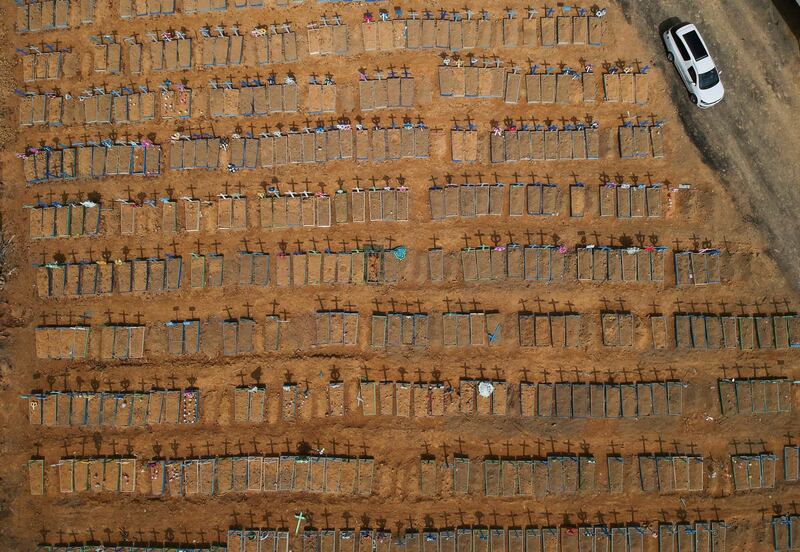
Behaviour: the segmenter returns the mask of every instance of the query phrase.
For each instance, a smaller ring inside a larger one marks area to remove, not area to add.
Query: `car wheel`
[[[674,54],[671,52],[667,52],[667,54],[666,56],[669,62],[674,62]]]
[[[693,104],[697,104],[698,103],[698,99],[696,95],[694,94],[690,94],[690,100]]]

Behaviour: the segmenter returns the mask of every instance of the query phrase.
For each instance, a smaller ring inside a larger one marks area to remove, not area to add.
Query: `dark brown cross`
[[[617,447],[620,447],[620,449],[624,448],[624,443],[615,443],[613,439],[612,439],[608,446],[610,450],[611,455],[617,455],[617,450],[616,452]]]
[[[219,250],[218,248],[220,244],[219,242],[215,240],[215,241],[210,243],[211,247],[212,245],[214,249],[214,253],[217,255],[219,254]]]

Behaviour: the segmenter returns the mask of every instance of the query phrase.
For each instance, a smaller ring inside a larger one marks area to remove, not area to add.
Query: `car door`
[[[696,89],[698,80],[698,76],[694,65],[688,65],[686,69],[688,80],[687,84],[692,90]]]

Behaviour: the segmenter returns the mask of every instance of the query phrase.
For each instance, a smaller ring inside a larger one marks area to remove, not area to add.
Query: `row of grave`
[[[305,456],[232,456],[146,461],[146,467],[137,470],[137,460],[134,456],[113,457],[63,458],[51,468],[57,468],[60,492],[65,493],[102,492],[141,493],[157,495],[181,496],[225,494],[234,492],[316,492],[320,493],[369,495],[373,493],[374,458],[368,457]],[[615,493],[624,492],[625,460],[623,456],[607,456],[606,481],[598,485],[596,457],[589,455],[570,455],[552,454],[540,459],[486,459],[477,462],[483,468],[476,474],[469,457],[459,456],[442,464],[431,458],[421,458],[419,465],[419,493],[424,496],[435,496],[447,492],[457,495],[480,493],[487,497],[537,496],[602,492]],[[704,488],[704,459],[701,455],[670,454],[662,453],[637,455],[639,491],[661,493],[702,492]],[[775,488],[778,462],[774,453],[730,454],[734,491],[739,492]],[[45,473],[48,467],[43,458],[33,458],[28,464],[32,495],[46,494]],[[798,482],[798,446],[787,446],[784,450],[783,482],[794,483]]]
[[[591,72],[578,73],[569,69],[564,69],[560,73],[532,71],[528,74],[523,74],[515,70],[510,72],[501,67],[480,67],[476,65],[460,66],[449,63],[438,68],[438,79],[440,95],[444,97],[486,99],[501,99],[507,103],[521,103],[520,93],[524,83],[525,101],[529,104],[561,104],[594,103],[597,95],[596,73]],[[641,104],[647,103],[649,90],[647,73],[609,73],[602,74],[603,93],[602,99],[608,102],[617,102]],[[361,110],[366,110],[362,93],[361,102]]]
[[[120,427],[141,427],[164,424],[192,424],[200,422],[200,390],[193,389],[163,389],[137,392],[67,391],[58,391],[28,394],[21,397],[28,402],[29,422],[34,425],[69,427],[97,426]]]
[[[209,14],[226,10],[231,7],[239,9],[252,8],[261,8],[267,6],[281,8],[302,4],[305,0],[245,0],[181,0],[181,8],[180,13],[188,15],[197,14]],[[122,0],[119,10],[119,16],[123,19],[130,19],[136,17],[172,15],[176,13],[176,0]],[[348,3],[353,0],[341,0]]]
[[[226,269],[223,255],[192,255],[190,261],[189,288],[215,288],[235,283],[240,286],[267,286],[274,280],[278,286],[366,284],[390,284],[400,281],[402,260],[395,253],[401,251],[402,245],[393,250],[371,251],[348,251],[337,253],[301,253],[277,256],[276,276],[270,277],[270,255],[263,253],[239,253],[236,266],[231,266],[230,257]],[[36,283],[40,298],[88,296],[115,293],[156,293],[181,290],[184,282],[182,256],[168,256],[164,258],[147,258],[109,262],[102,261],[38,265]],[[226,273],[236,278],[234,283]]]
[[[526,19],[503,19],[500,33],[493,30],[494,22],[488,19],[472,20],[447,20],[443,19],[367,21],[367,16],[362,24],[363,49],[367,51],[381,51],[397,49],[444,48],[455,50],[492,47],[494,35],[501,34],[503,46],[516,47],[519,40],[535,42],[537,27],[541,27],[542,44],[546,46],[570,43],[585,44],[588,37],[591,44],[597,44],[602,32],[601,18],[580,16],[576,17],[562,16],[558,18],[559,38],[555,40],[556,18]],[[218,26],[214,37],[206,27],[197,32],[206,42],[200,63],[206,67],[238,65],[242,63],[245,38],[255,44],[257,64],[292,62],[299,58],[296,34],[287,22],[281,26],[257,27],[247,35],[241,36],[236,25],[227,32]],[[149,32],[151,70],[186,70],[192,67],[192,38],[181,32],[166,32],[160,36]],[[308,26],[308,54],[327,54],[346,55],[348,47],[348,27],[340,22],[337,17],[333,26],[323,19],[320,25],[313,23]],[[107,35],[94,41],[101,52],[96,52],[95,71],[122,72],[122,44],[116,42],[113,36]],[[129,37],[124,42],[129,45],[128,60],[129,72],[136,74],[142,73],[142,44]],[[25,81],[56,79],[58,75],[25,70]],[[52,53],[32,50],[24,64],[35,67],[40,61],[35,58]],[[18,26],[30,25],[30,9],[23,9],[19,14]],[[34,20],[38,10],[34,7]],[[172,2],[175,0],[154,0]]]
[[[515,408],[510,408],[509,395],[514,386],[504,381],[462,379],[457,390],[440,382],[362,381],[357,385],[353,404],[353,386],[339,381],[330,382],[323,389],[326,416],[341,416],[354,411],[366,416],[424,417],[453,415],[458,413],[501,416],[514,415]],[[87,392],[57,391],[25,395],[30,424],[59,427],[106,426],[124,428],[160,424],[192,424],[200,421],[199,391],[160,390],[149,392]],[[525,417],[558,418],[629,418],[682,415],[683,384],[679,382],[659,382],[631,384],[605,384],[537,383],[521,382],[519,386],[519,414]],[[268,389],[266,385],[238,386],[233,393],[233,421],[241,423],[262,423],[267,420]],[[756,412],[789,412],[791,407],[791,382],[777,379],[767,392],[762,389],[762,405]],[[280,387],[280,418],[291,420],[298,416],[298,406],[303,409],[307,400],[317,393],[308,388],[298,397],[298,384],[287,383]]]
[[[369,550],[381,552],[484,552],[643,552],[648,549],[648,537],[657,537],[658,552],[725,552],[728,538],[728,526],[722,521],[688,523],[684,521],[676,524],[659,522],[657,532],[638,525],[586,525],[554,527],[550,526],[519,528],[481,527],[461,527],[443,530],[427,529],[420,533],[407,530],[402,538],[393,537],[391,531],[315,529],[303,530],[303,552],[364,552]],[[267,538],[267,548],[259,547],[258,540],[261,534],[255,531],[243,530],[232,538],[229,531],[227,550],[239,552],[283,552],[275,549]]]
[[[621,456],[611,455],[606,457],[606,480],[598,484],[596,457],[589,455],[564,455],[552,454],[543,459],[487,459],[478,462],[482,473],[475,474],[470,457],[456,456],[452,461],[441,464],[434,459],[422,459],[420,463],[420,494],[430,496],[439,494],[445,489],[455,494],[473,494],[478,489],[485,496],[532,496],[541,497],[582,492],[605,492],[616,494],[623,492],[625,475],[625,459]],[[639,489],[644,492],[660,492],[703,491],[703,458],[698,455],[662,454],[662,455],[638,455]],[[452,480],[443,482],[443,470],[450,470],[451,474],[444,473],[446,478]]]
[[[162,146],[148,142],[114,142],[104,139],[103,144],[77,145],[58,147],[27,148],[26,153],[18,156],[22,158],[24,176],[28,184],[79,178],[98,178],[128,175],[156,177],[161,173]]]
[[[223,166],[230,172],[303,163],[320,163],[342,160],[382,162],[405,159],[427,159],[430,155],[430,130],[421,124],[408,124],[401,127],[352,130],[348,125],[297,132],[275,134],[249,138],[234,137],[222,139],[218,137],[173,140],[169,144],[170,151],[168,165],[171,170],[202,169],[216,170]],[[25,179],[28,184],[85,178],[98,178],[127,175],[159,176],[161,172],[161,160],[162,146],[158,144],[104,140],[100,143],[78,144],[27,148],[25,153],[17,155],[22,160]]]
[[[56,469],[61,493],[133,493],[137,492],[159,496],[217,495],[241,492],[317,492],[322,493],[371,495],[374,473],[374,461],[371,457],[297,456],[233,456],[207,457],[176,460],[155,459],[143,462],[131,456],[115,457],[62,458],[58,463],[49,467]],[[46,495],[45,473],[48,466],[42,458],[35,458],[28,462],[32,494]]]
[[[498,46],[509,48],[566,45],[602,46],[605,28],[604,19],[593,15],[572,15],[520,18],[505,17],[501,19],[490,19],[488,12],[483,11],[478,19],[451,17],[412,19],[400,15],[393,18],[381,17],[376,20],[365,20],[361,25],[363,47],[366,52],[406,49],[410,50],[439,48],[455,51],[463,50],[486,49]]]
[[[173,170],[227,168],[229,172],[304,163],[322,163],[341,160],[382,162],[405,159],[427,159],[430,155],[430,130],[421,124],[404,123],[395,127],[353,130],[347,125],[269,135],[265,133],[258,137],[230,138],[225,146],[219,137],[175,139],[170,143],[169,168]],[[498,131],[482,134],[489,141],[489,159],[492,163],[515,162],[529,160],[596,160],[600,158],[600,136],[599,129],[568,125],[562,129]],[[450,153],[452,162],[476,163],[482,158],[478,130],[453,130],[449,133],[451,142]],[[653,126],[620,127],[620,136],[632,129],[636,132],[637,156],[663,157],[661,128]]]
[[[244,63],[246,49],[254,49],[256,65],[297,62],[301,55],[296,34],[287,23],[281,26],[258,27],[242,35],[235,26],[226,32],[221,26],[214,30],[215,36],[205,27],[199,33],[200,51],[196,61],[193,51],[194,39],[181,32],[147,33],[148,42],[142,43],[131,37],[118,44],[111,35],[95,39],[94,72],[122,73],[124,65],[130,74],[141,74],[146,68],[150,71],[187,71],[194,67],[223,67],[238,66]],[[493,41],[492,22],[488,20],[475,21],[403,20],[362,23],[363,46],[366,51],[386,51],[400,49],[450,48],[455,49],[489,48]],[[57,50],[52,45],[44,51],[32,46],[23,56],[23,81],[30,82],[59,79],[63,77],[64,55],[71,55],[68,48]],[[344,55],[348,48],[348,31],[346,25],[325,26],[321,29],[313,25],[309,32],[309,53]],[[563,17],[564,22],[571,26],[574,18],[578,29],[600,33],[602,26],[600,18]],[[518,42],[520,20],[503,19],[503,43]],[[541,18],[542,27],[555,27],[555,18]],[[550,42],[550,29],[543,29],[542,39]],[[146,44],[149,66],[142,64]],[[470,30],[465,37],[459,32],[464,26]],[[128,52],[123,54],[123,44]]]
[[[141,85],[138,89],[127,87],[109,92],[100,87],[78,97],[58,95],[54,93],[20,92],[20,126],[48,125],[141,123],[155,120],[157,111],[162,119],[192,118],[193,99],[201,93],[206,92],[208,107],[201,111],[212,117],[245,117],[266,115],[270,113],[294,113],[298,111],[298,85],[292,78],[290,82],[261,84],[259,80],[244,81],[236,88],[231,82],[221,87],[213,80],[208,90],[179,87],[161,87],[160,92],[154,92]],[[384,79],[367,79],[359,81],[359,98],[361,111],[389,108],[414,107],[415,87],[413,78],[396,76]],[[575,94],[569,93],[569,87],[585,82],[587,73],[581,82],[566,74],[548,74],[526,75],[528,103],[568,102]],[[475,67],[475,88],[467,91],[466,97],[505,98],[507,102],[517,102],[508,95],[516,90],[514,97],[518,98],[519,84],[512,84],[523,76],[516,73],[506,73],[501,69]],[[307,114],[332,113],[336,111],[337,86],[333,83],[323,84],[311,82],[307,86]],[[606,74],[603,78],[607,81],[639,75]],[[467,68],[440,67],[440,84],[445,71],[460,71]],[[497,86],[489,80],[499,71],[500,81]],[[446,93],[442,83],[442,96],[452,96],[452,92]],[[531,87],[535,84],[538,93],[533,96]],[[606,100],[612,101],[606,85]],[[594,83],[589,96],[594,100]],[[590,101],[584,93],[584,101]]]
[[[396,534],[386,529],[321,529],[307,528],[302,531],[297,549],[302,552],[579,552],[642,552],[649,550],[648,537],[655,537],[658,552],[725,552],[729,537],[727,524],[720,520],[691,522],[684,520],[676,523],[659,522],[656,531],[636,524],[543,526],[511,527],[461,526],[454,528],[428,528],[421,530],[408,529]],[[176,547],[104,544],[103,549],[119,552],[235,552],[289,552],[289,530],[236,528],[228,530],[225,545],[183,545]],[[776,531],[775,552],[793,551],[792,531],[800,531],[800,516],[777,516],[771,522]],[[35,552],[96,552],[97,544],[89,545],[38,545]],[[738,546],[734,539],[733,546]]]
[[[408,221],[410,196],[408,187],[388,187],[381,188],[338,190],[332,197],[322,192],[280,192],[259,193],[255,202],[257,213],[249,213],[248,197],[238,194],[220,194],[214,199],[201,200],[184,197],[179,201],[173,199],[147,200],[141,204],[126,200],[116,200],[119,208],[112,223],[123,236],[152,231],[157,227],[165,234],[200,231],[202,218],[207,221],[202,230],[212,232],[218,230],[244,230],[251,228],[329,227],[333,224],[372,222]],[[431,219],[435,221],[456,217],[471,218],[482,216],[559,216],[563,207],[562,192],[560,185],[536,183],[530,184],[518,183],[510,186],[507,194],[503,184],[490,185],[433,187],[428,193]],[[29,231],[32,239],[96,236],[100,233],[102,212],[115,212],[92,201],[45,202],[40,200],[30,207]],[[661,217],[662,187],[638,186],[599,186],[599,215],[623,218]],[[569,186],[569,211],[571,216],[583,216],[587,201],[587,187],[582,184]],[[697,254],[718,254],[712,249],[682,252],[693,255],[680,265],[691,271]],[[619,249],[635,249],[596,245],[597,252]],[[513,248],[522,246],[511,243],[499,247]],[[653,246],[653,251],[663,251],[661,246]],[[158,208],[160,213],[142,208]],[[489,247],[481,244],[477,249]]]
[[[18,32],[25,33],[65,29],[93,23],[95,15],[95,0],[77,0],[77,9],[73,12],[70,0],[35,0],[18,2],[16,6],[16,28]]]
[[[91,353],[91,325],[39,326],[35,329],[37,357],[43,359],[140,359],[155,353],[155,343],[146,343],[146,335],[165,344],[168,354],[219,354],[233,356],[263,351],[274,351],[280,348],[285,321],[276,316],[266,316],[263,328],[251,318],[228,319],[218,323],[209,323],[201,334],[199,320],[168,322],[165,326],[123,325],[101,325],[98,338],[100,350],[97,354]],[[675,315],[676,347],[687,349],[783,349],[800,347],[800,315],[752,316]],[[445,347],[494,346],[501,342],[501,314],[477,312],[468,313],[448,312],[441,314],[442,325],[437,327],[432,340],[429,331],[429,319],[435,315],[400,313],[393,317],[386,313],[374,314],[371,319],[370,343],[374,348],[397,347],[425,348],[438,343]],[[587,345],[588,317],[577,312],[541,314],[521,313],[517,315],[518,334],[504,339],[521,347],[577,347]],[[359,342],[359,313],[347,311],[319,311],[314,314],[314,336],[308,336],[315,346],[336,345],[357,346]],[[633,347],[635,327],[632,313],[601,313],[602,344],[607,347]],[[697,320],[714,323],[721,332],[722,341],[699,341],[690,323]],[[667,348],[666,316],[649,316],[654,348]],[[692,341],[686,341],[683,330],[691,331]],[[261,340],[262,348],[254,347]]]
[[[481,142],[488,137],[488,161],[495,163],[526,161],[563,160],[600,160],[600,131],[596,124],[588,127],[581,124],[568,124],[561,128],[553,126],[546,129],[538,124],[532,130],[526,125],[519,129],[514,128],[504,130],[497,128],[487,133],[472,129],[453,128],[450,132],[450,160],[455,163],[476,163],[482,160],[484,152]]]
[[[362,46],[365,51],[384,51],[402,49],[442,48],[455,51],[465,49],[486,49],[496,46],[511,48],[540,46],[549,47],[560,45],[582,45],[599,46],[603,44],[605,31],[604,20],[589,10],[580,7],[577,14],[565,13],[561,16],[547,10],[543,18],[529,12],[527,18],[519,18],[507,11],[502,18],[492,18],[488,11],[482,9],[477,15],[470,9],[464,14],[457,12],[434,14],[426,10],[422,15],[412,11],[404,15],[401,8],[395,8],[392,18],[386,10],[381,10],[377,18],[370,12],[365,13],[361,24]],[[170,15],[175,13],[175,0],[150,0],[144,1],[124,0],[120,5],[120,16],[124,19],[136,16]],[[228,0],[184,0],[183,14],[208,13],[227,9]],[[257,7],[264,0],[233,0],[234,7]],[[337,16],[333,18],[331,27],[346,27]],[[346,47],[336,51],[340,56],[347,53]],[[343,38],[346,45],[347,33],[345,29]]]
[[[117,228],[120,235],[138,235],[158,229],[168,235],[184,232],[312,227],[322,228],[351,223],[380,222],[405,222],[409,221],[410,195],[408,187],[387,187],[336,191],[332,196],[323,192],[285,192],[271,191],[254,198],[239,194],[223,194],[203,200],[189,198],[149,200],[141,203],[121,199],[116,201],[117,210],[92,201],[38,202],[30,206],[29,232],[32,239],[62,238],[100,235],[103,229]],[[586,215],[588,186],[579,183],[568,187],[568,208],[564,210],[563,186],[555,184],[518,183],[513,185],[496,184],[432,187],[428,193],[430,218],[434,221],[456,218],[472,218],[486,216],[559,216],[567,209],[572,218]],[[598,186],[598,215],[626,219],[662,217],[664,189],[660,185],[618,186]],[[618,249],[616,247],[596,245],[598,251]],[[518,244],[503,245],[509,250]],[[694,257],[688,265],[693,271]]]
[[[381,162],[405,159],[427,159],[430,155],[430,130],[421,124],[415,125],[408,123],[398,127],[352,130],[349,125],[338,125],[334,127],[269,135],[265,133],[258,137],[230,138],[222,149],[220,138],[183,139],[170,142],[169,169],[174,170],[199,169],[217,170],[221,165],[231,172],[305,163],[323,163],[342,160]]]
[[[157,111],[163,120],[186,118],[191,116],[193,91],[187,88],[180,89],[163,89],[159,92],[143,91],[124,93],[100,93],[67,99],[63,95],[30,93],[23,95],[20,100],[20,125],[24,127],[44,124],[55,126],[77,124],[118,124],[154,121]],[[284,85],[274,85],[278,90],[282,97]],[[258,89],[263,90],[265,95],[271,95],[265,85]]]
[[[138,75],[151,72],[191,70],[195,64],[199,67],[227,67],[241,65],[245,56],[244,37],[239,35],[212,37],[205,39],[199,62],[195,63],[191,38],[174,39],[169,36],[160,40],[154,34],[152,41],[143,44],[136,42],[124,43],[127,53],[123,53],[123,44],[114,42],[108,43],[104,41],[94,45],[93,69],[94,73],[121,74],[126,67],[129,74]],[[65,77],[64,66],[71,63],[74,56],[69,49],[50,51],[32,51],[22,55],[23,81],[27,83],[61,80]],[[294,33],[275,34],[272,39],[265,37],[253,38],[258,64],[275,62],[296,61],[298,55],[291,49],[296,47]],[[145,50],[148,55],[144,57]]]
[[[19,121],[21,126],[47,125],[52,126],[79,124],[116,124],[141,123],[155,120],[157,112],[163,120],[191,118],[194,102],[200,100],[200,113],[213,117],[239,117],[260,116],[272,113],[295,113],[299,110],[298,99],[298,83],[287,76],[282,83],[271,77],[264,83],[257,79],[249,82],[243,81],[240,86],[219,86],[214,80],[208,89],[194,89],[184,86],[162,85],[158,91],[151,91],[144,85],[134,88],[127,86],[107,92],[103,86],[86,90],[78,97],[67,94],[59,95],[54,92],[20,91]],[[307,88],[307,104],[305,112],[309,114],[333,113],[336,109],[336,85],[332,83],[308,83]],[[364,81],[368,83],[387,83],[383,87],[387,93],[386,102],[397,102],[393,107],[412,107],[414,95],[413,78],[396,78],[379,81]]]
[[[94,72],[98,73],[121,74],[126,66],[127,72],[135,75],[152,71],[184,71],[196,68],[230,67],[246,65],[246,49],[252,44],[255,49],[257,63],[261,65],[273,62],[293,62],[298,60],[297,52],[296,34],[292,32],[274,34],[269,37],[251,37],[239,35],[237,31],[227,33],[219,27],[216,35],[206,32],[195,40],[189,37],[172,38],[169,34],[165,36],[148,35],[151,40],[143,44],[138,42],[108,42],[104,39],[94,45]],[[147,51],[147,59],[149,63],[145,65],[143,55]],[[123,44],[127,52],[126,56],[123,52]]]
[[[277,255],[275,271],[270,266],[271,254],[259,252],[241,252],[232,258],[223,254],[192,254],[189,260],[189,287],[194,289],[239,286],[258,286],[297,287],[327,285],[392,284],[406,281],[412,267],[403,263],[409,254],[403,245],[390,249],[303,251]],[[634,248],[577,248],[577,254],[560,253],[552,246],[466,248],[460,252],[460,270],[455,279],[444,267],[444,252],[439,248],[428,252],[430,282],[454,281],[483,282],[514,280],[539,281],[648,282],[663,283],[665,249],[653,250]],[[144,257],[127,260],[56,262],[35,265],[37,295],[42,298],[58,298],[102,295],[114,293],[160,293],[184,289],[183,257],[168,255],[164,257]],[[718,253],[679,252],[675,254],[677,286],[720,283]],[[699,326],[691,331],[706,333]],[[702,334],[693,338],[700,345]]]
[[[556,246],[510,246],[467,248],[460,251],[460,272],[457,276],[467,282],[482,282],[516,280],[547,282],[558,281],[631,282],[645,282],[660,283],[664,281],[664,260],[667,250],[663,247],[654,248],[622,247],[591,247],[579,246],[574,253],[561,252]],[[430,281],[452,280],[446,277],[443,262],[444,253],[440,250],[429,250]],[[675,253],[676,257],[684,253]]]
[[[113,222],[121,235],[139,234],[159,225],[164,234],[201,231],[201,219],[208,221],[202,229],[206,231],[304,227],[329,227],[334,224],[373,222],[408,221],[410,193],[407,187],[395,188],[388,186],[383,188],[339,190],[331,196],[322,192],[272,192],[257,195],[258,212],[248,215],[248,197],[238,194],[220,194],[214,199],[201,200],[184,197],[179,201],[165,198],[140,204],[126,200],[118,200],[119,213]],[[554,184],[511,184],[506,192],[504,184],[434,187],[429,190],[430,218],[435,221],[458,217],[471,218],[482,216],[559,216],[563,210],[561,186]],[[30,233],[32,239],[94,236],[100,234],[102,211],[114,212],[93,201],[48,203],[40,201],[31,206]],[[599,215],[620,218],[661,218],[663,189],[659,186],[607,186],[599,186]],[[569,186],[569,212],[571,216],[583,216],[587,200],[587,186],[580,184]],[[154,212],[145,207],[160,209],[160,224],[155,221]]]
[[[488,160],[492,163],[551,160],[596,160],[600,158],[600,133],[596,125],[587,128],[580,125],[566,125],[561,129],[551,127],[547,129],[496,129],[489,134],[489,155]],[[618,130],[620,157],[624,159],[649,157],[660,158],[664,156],[663,133],[661,125],[640,125],[620,126]],[[479,132],[475,130],[454,129],[450,131],[451,149],[451,160],[455,163],[474,163],[480,161],[482,149],[479,145]]]
[[[688,384],[678,381],[623,383],[578,383],[572,382],[536,383],[523,381],[516,385],[505,381],[461,379],[457,390],[442,382],[360,381],[355,385],[337,381],[330,382],[321,390],[327,404],[325,416],[342,416],[353,411],[365,416],[429,417],[460,414],[576,419],[590,418],[603,419],[678,416],[684,415],[683,393]],[[197,424],[201,418],[199,390],[189,389],[134,392],[110,392],[56,391],[31,393],[22,397],[28,402],[28,415],[30,424],[59,427],[105,426],[122,428],[161,424]],[[719,412],[724,416],[789,413],[792,409],[792,381],[787,379],[724,379],[718,381]],[[235,387],[233,395],[233,421],[237,423],[263,423],[268,420],[268,385],[258,384]],[[280,418],[291,420],[298,417],[298,408],[303,409],[307,400],[319,391],[308,389],[299,394],[299,384],[287,383],[279,387]]]
[[[442,382],[360,381],[355,391],[355,404],[351,386],[342,382],[331,382],[326,389],[327,408],[326,415],[340,416],[352,410],[366,416],[426,417],[452,415],[457,413],[501,416],[514,415],[514,408],[510,408],[509,396],[515,386],[503,381],[462,379],[457,390]],[[519,414],[525,417],[602,418],[639,417],[681,415],[683,384],[676,382],[661,382],[630,384],[559,384],[520,382],[519,387]],[[267,419],[268,388],[264,385],[236,387],[234,394],[234,422],[261,423]],[[790,383],[781,379],[781,387],[770,388],[771,396],[763,398],[763,412],[772,411],[788,412],[791,407]],[[298,414],[298,393],[296,384],[283,384],[280,393],[281,418],[294,419]],[[312,393],[309,389],[303,394],[301,408]],[[782,393],[779,402],[773,396],[778,390]],[[565,402],[565,390],[571,393]]]
[[[406,187],[394,188],[388,186],[384,188],[355,189],[338,191],[331,196],[320,192],[295,192],[259,194],[255,199],[237,194],[220,194],[213,199],[201,200],[184,197],[179,201],[165,198],[140,204],[127,200],[117,200],[118,211],[91,201],[55,203],[40,202],[31,206],[30,233],[32,239],[74,237],[99,235],[104,227],[103,212],[114,212],[113,226],[119,228],[120,235],[138,235],[157,226],[166,234],[189,232],[224,230],[245,230],[257,222],[256,228],[329,227],[333,224],[375,222],[408,221],[410,193]],[[247,213],[254,204],[258,213]]]
[[[549,17],[537,19],[502,19],[500,33],[493,30],[494,22],[488,19],[450,21],[442,19],[367,21],[361,24],[364,51],[383,51],[401,49],[445,48],[454,50],[492,47],[494,34],[502,35],[502,45],[516,48],[519,42],[536,41],[537,27],[541,27],[541,39],[544,46],[573,43],[599,45],[602,32],[602,19],[595,17],[579,17],[562,16],[558,18],[559,38],[555,40],[556,19]],[[207,42],[200,57],[202,66],[229,66],[242,64],[245,41],[254,43],[257,64],[295,62],[299,57],[296,33],[291,31],[288,23],[280,27],[273,25],[269,28],[257,27],[247,35],[240,35],[236,26],[226,33],[220,26],[215,31],[218,36],[212,36],[208,28],[202,28],[199,34]],[[192,38],[180,33],[168,32],[159,36],[155,33],[149,33],[151,70],[186,70],[192,68]],[[321,25],[311,24],[308,33],[309,54],[346,54],[348,47],[348,25]],[[96,40],[101,52],[95,52],[95,70],[117,73],[122,71],[122,45],[109,36]],[[60,67],[57,73],[39,72],[34,69],[42,60],[37,58],[55,53],[32,50],[24,59],[24,81],[60,79]],[[130,73],[139,74],[142,70],[142,44],[131,38],[124,41],[129,47],[128,64]],[[30,9],[23,8],[19,14],[18,26],[30,25],[31,19]],[[53,22],[65,20],[64,9],[56,10],[52,1],[54,7]],[[34,22],[37,16],[37,8],[33,8]],[[154,0],[171,2],[175,0]]]
[[[137,470],[137,459],[133,457],[111,457],[63,458],[51,467],[57,469],[61,493],[141,492],[145,494],[179,496],[226,494],[237,492],[309,492],[368,495],[372,493],[374,474],[374,460],[368,457],[282,456],[235,456],[146,461],[146,469]],[[452,465],[452,490],[454,494],[466,494],[479,487],[485,496],[542,496],[595,491],[595,460],[593,456],[553,455],[540,460],[484,460],[481,481],[477,482],[468,457],[456,457]],[[654,477],[659,484],[663,481],[671,491],[701,491],[703,487],[702,456],[640,456],[642,491],[660,490],[646,487]],[[434,460],[422,459],[419,466],[419,488],[422,495],[439,495],[442,469]],[[46,495],[45,471],[48,467],[43,458],[33,458],[28,464],[32,495]],[[612,469],[609,483],[618,475]],[[682,468],[675,469],[676,460]]]
[[[547,183],[537,182],[458,184],[431,187],[428,194],[431,219],[436,220],[451,218],[471,218],[490,215],[494,216],[509,215],[558,216],[566,212],[572,217],[581,217],[586,214],[587,196],[592,188],[582,183],[570,184],[566,195],[565,186],[547,181]],[[663,216],[663,199],[665,188],[660,184],[619,184],[607,183],[597,187],[597,214],[602,217],[629,218],[659,218]],[[564,208],[562,196],[568,195],[568,209]]]
[[[381,162],[409,159],[426,159],[430,157],[430,130],[422,124],[405,123],[391,128],[353,129],[348,124],[284,133],[263,134],[257,137],[182,137],[170,141],[168,167],[172,170],[202,169],[215,170],[224,167],[230,172],[305,163],[322,163],[341,160]],[[17,156],[22,159],[25,178],[28,184],[82,178],[97,178],[126,175],[158,176],[161,171],[161,145],[152,143],[124,142],[103,139],[99,145],[95,143],[37,147],[28,147],[24,153]],[[575,128],[568,124],[564,129],[532,130],[497,130],[487,133],[490,163],[516,162],[526,160],[599,160],[600,141],[599,128]],[[629,133],[634,137],[631,157],[663,156],[662,132],[660,126],[620,126],[620,138]],[[451,130],[451,161],[473,163],[480,161],[479,134],[477,130]]]

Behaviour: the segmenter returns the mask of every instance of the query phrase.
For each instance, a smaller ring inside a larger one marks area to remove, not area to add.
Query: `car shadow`
[[[773,5],[784,20],[799,43],[800,41],[800,7],[795,0],[772,0]]]
[[[677,25],[683,22],[677,17],[670,17],[665,20],[659,24],[659,36],[662,36],[664,32]]]
[[[678,17],[670,17],[661,22],[658,27],[658,33],[659,31],[658,39],[664,51],[667,50],[663,40],[663,34],[670,29],[684,22]],[[675,64],[667,61],[667,64],[670,65],[678,78],[678,84],[672,88],[675,94],[674,98],[677,102],[680,90],[686,90],[679,73]]]

